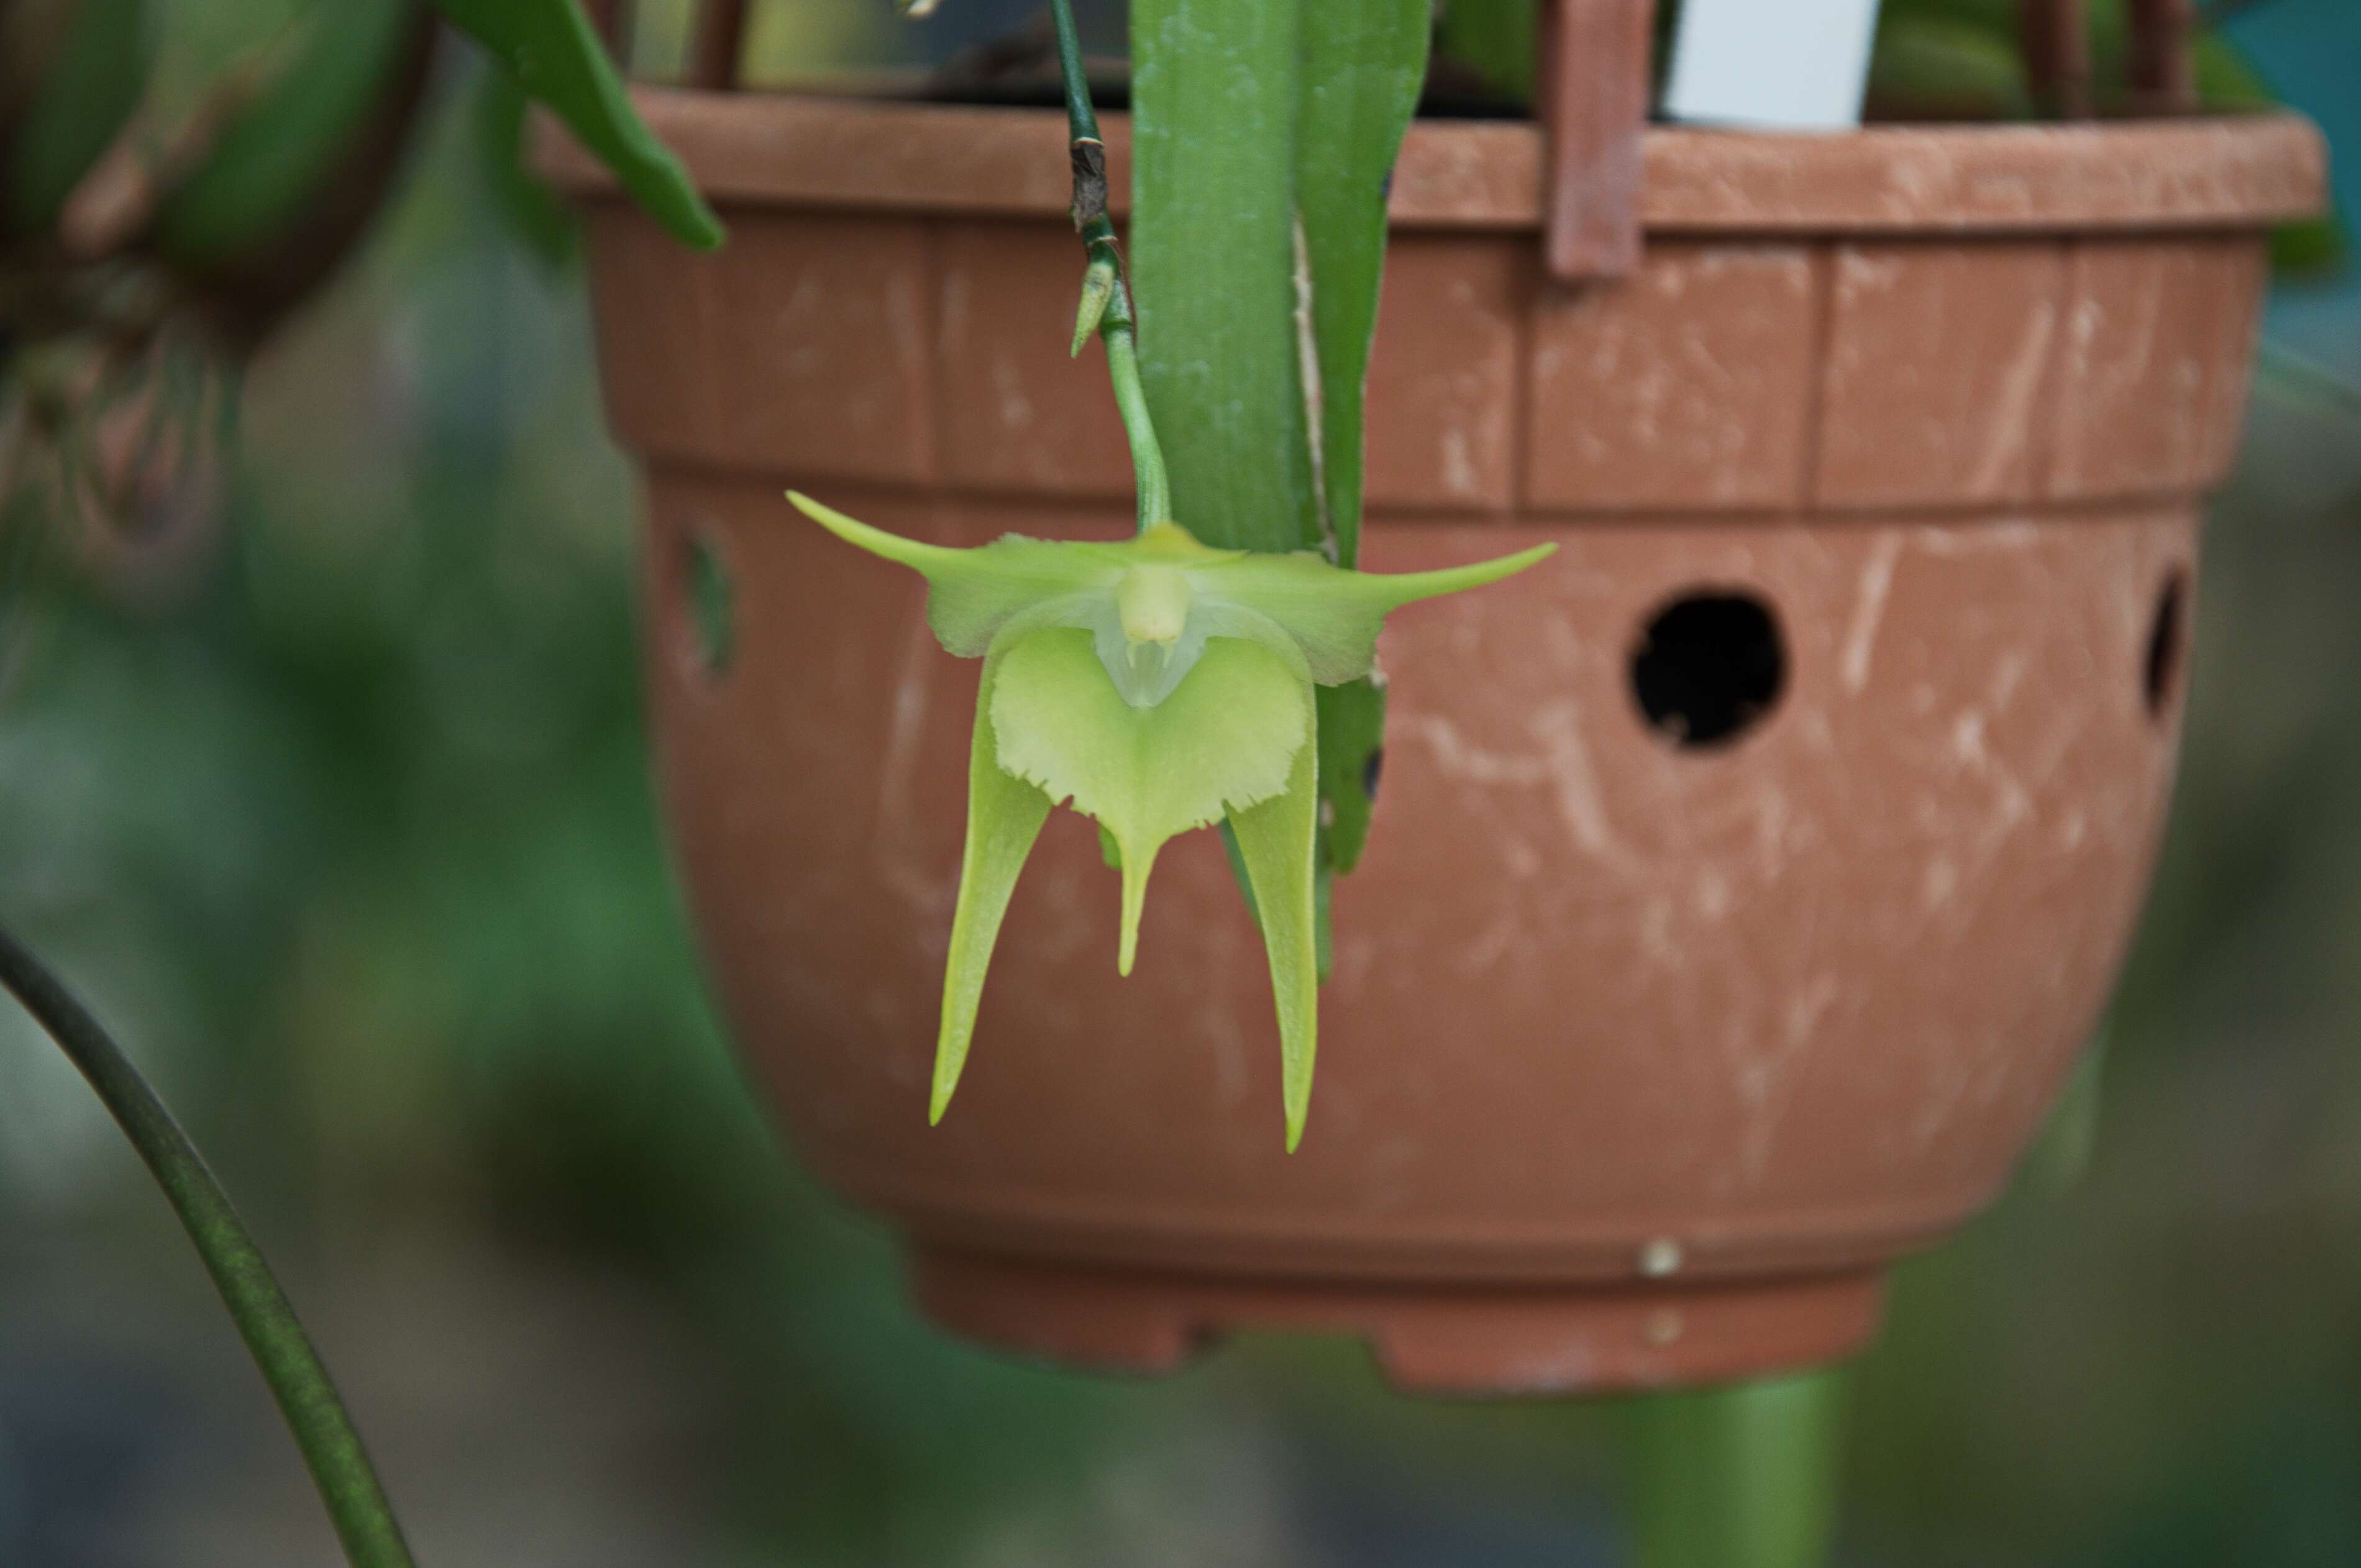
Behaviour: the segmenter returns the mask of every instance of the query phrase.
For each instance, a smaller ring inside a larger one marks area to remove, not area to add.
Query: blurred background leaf
[[[626,191],[677,241],[709,250],[722,242],[723,227],[677,160],[639,118],[604,46],[577,0],[432,0],[454,23],[485,46],[527,96],[548,106],[589,149],[616,174]]]

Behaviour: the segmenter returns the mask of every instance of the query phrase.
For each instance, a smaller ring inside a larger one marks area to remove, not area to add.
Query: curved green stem
[[[1072,214],[1093,270],[1102,280],[1096,289],[1086,281],[1079,342],[1094,327],[1104,344],[1111,384],[1125,425],[1135,467],[1140,532],[1171,518],[1169,481],[1139,374],[1136,345],[1136,321],[1113,225],[1107,214],[1104,153],[1081,59],[1080,41],[1069,0],[1052,0],[1063,84],[1068,107],[1074,181]]]
[[[5,930],[0,930],[0,982],[43,1027],[90,1083],[153,1175],[180,1217],[291,1429],[352,1568],[413,1568],[412,1557],[359,1436],[294,1311],[224,1190],[147,1080],[90,1014],[38,959]]]
[[[1171,519],[1170,490],[1162,456],[1152,425],[1139,376],[1136,350],[1130,329],[1106,333],[1104,338],[1115,400],[1124,421],[1135,466],[1140,531]]]

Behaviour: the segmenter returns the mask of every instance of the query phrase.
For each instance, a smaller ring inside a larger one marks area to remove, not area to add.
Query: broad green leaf
[[[1864,97],[1870,112],[1882,118],[2024,120],[2037,113],[2020,49],[2013,38],[1945,16],[1886,16],[1876,32]]]
[[[297,225],[400,78],[413,28],[425,23],[410,0],[316,0],[295,26],[301,29],[264,64],[264,81],[193,169],[159,204],[157,220],[158,247],[176,261],[202,268],[229,264],[266,246]]]
[[[1437,52],[1473,71],[1489,89],[1521,102],[1530,101],[1534,91],[1539,0],[1451,0],[1444,8],[1438,24]]]
[[[1323,501],[1335,560],[1347,568],[1357,565],[1363,491],[1367,368],[1376,328],[1387,236],[1387,196],[1393,164],[1423,85],[1429,35],[1429,7],[1416,0],[1377,0],[1373,5],[1313,8],[1305,15],[1305,96],[1297,190],[1311,281],[1320,398]],[[1371,678],[1319,692],[1320,796],[1329,806],[1318,856],[1323,872],[1349,872],[1356,863],[1370,828],[1371,800],[1366,784],[1368,762],[1382,745],[1384,697]],[[1532,17],[1527,5],[1522,46],[1530,54]]]
[[[641,120],[593,27],[577,0],[434,0],[448,19],[485,45],[531,97],[553,109],[582,142],[611,170],[628,191],[675,238],[700,249],[719,247],[726,232],[678,161]]]
[[[473,85],[473,128],[483,177],[510,228],[544,266],[555,271],[571,261],[577,248],[577,227],[572,212],[554,190],[525,166],[525,137],[530,102],[513,73],[492,64]]]
[[[1174,513],[1210,544],[1279,552],[1315,544],[1319,534],[1301,371],[1295,271],[1294,188],[1301,72],[1299,5],[1329,0],[1135,0],[1130,17],[1134,66],[1134,207],[1129,238],[1141,374],[1170,477]]]
[[[1640,1568],[1825,1568],[1835,1524],[1849,1374],[1832,1367],[1710,1389],[1634,1397],[1617,1411],[1631,1517]]]
[[[1321,488],[1333,559],[1347,568],[1357,564],[1364,468],[1364,401],[1367,366],[1376,328],[1387,238],[1387,199],[1392,168],[1418,103],[1426,70],[1433,12],[1429,0],[1356,0],[1352,4],[1313,4],[1303,10],[1303,92],[1295,187],[1309,275],[1318,378]]]
[[[1879,27],[1922,18],[1943,19],[2003,34],[2017,26],[2017,0],[1885,0],[1879,12]],[[2098,0],[2103,6],[2107,0]]]
[[[1060,626],[1016,637],[999,656],[988,701],[1002,769],[1097,820],[1115,839],[1124,879],[1118,971],[1130,973],[1148,883],[1159,852],[1169,838],[1265,801],[1286,787],[1295,758],[1311,754],[1312,703],[1305,682],[1258,643],[1216,638],[1171,695],[1152,707],[1133,707],[1110,683],[1087,631]]]
[[[1296,755],[1282,792],[1248,809],[1230,813],[1229,825],[1237,864],[1243,867],[1268,953],[1280,1031],[1286,1146],[1291,1154],[1300,1145],[1306,1123],[1316,1054],[1319,924],[1315,898],[1314,844],[1317,810],[1317,768],[1309,746]]]
[[[1378,761],[1382,751],[1386,703],[1385,689],[1370,675],[1343,685],[1320,688],[1317,694],[1320,795],[1331,807],[1323,830],[1323,861],[1339,874],[1353,872],[1365,847],[1370,828]]]
[[[0,47],[28,48],[26,29],[38,27],[46,46],[28,100],[5,138],[5,162],[0,162],[5,210],[0,212],[0,228],[26,235],[52,228],[69,195],[129,118],[141,94],[151,50],[142,0],[52,0],[47,7],[30,6],[0,23]]]
[[[1001,769],[989,697],[1000,661],[988,658],[972,737],[968,827],[948,959],[929,1109],[930,1123],[939,1123],[955,1091],[970,1048],[990,960],[1018,876],[1052,805],[1048,795]]]

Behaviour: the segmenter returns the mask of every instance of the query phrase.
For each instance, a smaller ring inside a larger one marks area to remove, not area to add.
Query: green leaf
[[[2015,38],[1948,17],[1902,16],[1887,16],[1877,30],[1864,95],[1869,111],[1878,118],[1916,120],[2022,120],[2033,117],[2037,109]]]
[[[1296,755],[1283,791],[1255,806],[1229,815],[1230,834],[1262,932],[1271,973],[1281,1043],[1283,1102],[1288,1151],[1293,1153],[1301,1143],[1307,1117],[1316,1053],[1319,925],[1315,894],[1314,845],[1317,813],[1317,769],[1311,747]]]
[[[1849,1378],[1844,1368],[1817,1370],[1722,1387],[1634,1398],[1619,1409],[1620,1436],[1640,1568],[1824,1568],[1834,1530]]]
[[[1309,272],[1319,389],[1322,499],[1332,557],[1347,568],[1357,565],[1363,498],[1366,375],[1375,336],[1388,234],[1387,200],[1391,170],[1423,85],[1433,15],[1425,0],[1373,0],[1362,5],[1314,6],[1304,13],[1304,99],[1296,189]],[[1366,675],[1345,685],[1323,687],[1318,695],[1319,793],[1327,808],[1318,848],[1321,891],[1356,864],[1369,831],[1372,802],[1365,784],[1369,760],[1382,745],[1384,702],[1381,690]],[[1329,935],[1323,908],[1319,934]]]
[[[1119,852],[1124,889],[1118,970],[1126,976],[1133,967],[1140,916],[1155,859],[1169,838],[1265,801],[1287,787],[1294,758],[1311,753],[1312,704],[1307,685],[1281,660],[1257,643],[1228,638],[1213,639],[1191,672],[1166,699],[1148,708],[1131,706],[1108,679],[1089,631],[1060,626],[1021,634],[1001,654],[988,700],[1000,768],[1095,819],[1112,835]]]
[[[434,0],[448,19],[485,45],[533,99],[550,107],[613,172],[640,204],[677,240],[708,250],[721,244],[725,231],[676,159],[642,122],[593,27],[577,0]]]
[[[412,26],[425,24],[409,0],[314,0],[284,53],[273,60],[258,91],[224,129],[203,159],[159,205],[157,221],[159,248],[175,261],[201,268],[228,265],[268,245],[297,225],[398,79]]]
[[[1364,403],[1367,366],[1376,328],[1387,240],[1387,198],[1391,170],[1419,99],[1426,70],[1433,12],[1427,0],[1357,0],[1352,4],[1312,5],[1303,12],[1303,93],[1295,188],[1311,284],[1312,318],[1319,378],[1321,487],[1333,559],[1347,568],[1357,563],[1364,468]]]
[[[1534,92],[1539,0],[1450,0],[1440,17],[1437,51],[1473,71],[1489,89],[1521,102],[1530,101]]]
[[[1344,685],[1319,688],[1317,696],[1320,796],[1330,806],[1323,830],[1323,863],[1338,873],[1349,873],[1356,865],[1367,839],[1372,817],[1377,761],[1382,751],[1386,701],[1384,688],[1367,676]]]
[[[552,188],[532,172],[525,163],[525,135],[530,102],[513,73],[495,66],[483,71],[474,86],[473,121],[481,170],[501,215],[514,234],[544,267],[554,271],[570,263],[577,251],[577,229],[572,212]]]
[[[1171,481],[1173,512],[1209,544],[1278,552],[1306,547],[1319,541],[1296,311],[1294,192],[1301,70],[1299,0],[1135,0],[1130,16],[1134,57],[1134,204],[1130,240],[1141,374]]]
[[[144,85],[150,52],[143,0],[64,0],[49,7],[57,16],[41,18],[48,47],[24,112],[7,130],[0,178],[5,188],[0,227],[25,235],[51,229],[69,195],[131,116]],[[0,38],[13,47],[25,47],[21,27]]]
[[[986,661],[972,739],[968,826],[948,959],[929,1109],[930,1123],[940,1122],[956,1088],[970,1047],[991,958],[1015,885],[1052,805],[1046,794],[1001,770],[991,710],[998,658]]]

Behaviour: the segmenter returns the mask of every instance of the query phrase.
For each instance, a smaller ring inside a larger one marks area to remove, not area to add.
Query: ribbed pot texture
[[[1056,813],[1015,898],[959,1099],[930,1130],[926,1092],[958,866],[976,669],[933,644],[915,576],[842,546],[786,507],[789,484],[882,527],[956,544],[1002,534],[1119,537],[1130,524],[1126,455],[1096,354],[1066,357],[1081,254],[1065,217],[1064,123],[1053,113],[648,91],[641,102],[723,210],[733,237],[710,257],[673,247],[566,147],[547,159],[588,204],[599,351],[612,424],[647,474],[646,641],[662,788],[697,930],[741,1047],[801,1154],[836,1189],[907,1234],[918,1301],[955,1331],[1073,1363],[1152,1369],[1227,1328],[1291,1324],[1361,1333],[1403,1387],[1470,1392],[1604,1389],[1714,1380],[1841,1355],[1873,1332],[1886,1267],[1978,1212],[2004,1182],[2102,1011],[2139,909],[2172,776],[2202,497],[2231,462],[2246,393],[2271,219],[2316,208],[2324,173],[2316,133],[2290,116],[2049,128],[1882,129],[1828,138],[1650,132],[1643,266],[1628,280],[1564,291],[1542,278],[1540,140],[1521,124],[1422,123],[1404,148],[1371,392],[1367,565],[1412,570],[1555,540],[1554,559],[1499,587],[1403,612],[1382,644],[1393,706],[1374,840],[1340,887],[1312,1116],[1300,1154],[1282,1153],[1278,1041],[1260,946],[1213,834],[1190,835],[1159,861],[1135,976],[1115,976],[1116,886],[1086,819]],[[697,607],[716,573],[730,592],[726,652]],[[1116,192],[1127,184],[1126,127],[1113,121]]]

